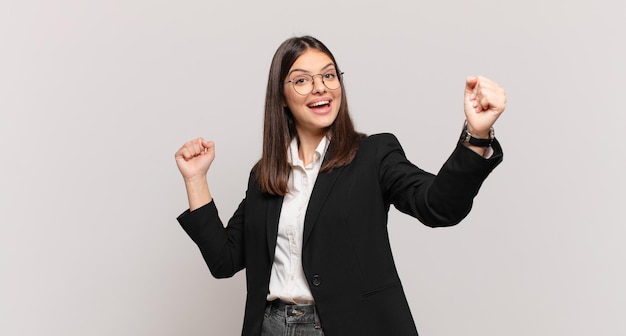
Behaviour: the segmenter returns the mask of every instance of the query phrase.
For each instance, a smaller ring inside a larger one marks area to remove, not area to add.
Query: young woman
[[[242,335],[322,335],[331,336],[418,335],[393,259],[387,232],[387,216],[390,205],[430,226],[450,226],[458,223],[466,216],[483,181],[502,159],[501,147],[493,137],[493,124],[505,108],[506,98],[504,90],[485,77],[469,77],[466,81],[464,104],[466,123],[458,145],[436,176],[420,169],[407,160],[397,139],[391,134],[364,135],[356,132],[350,119],[341,72],[332,54],[321,42],[310,36],[287,39],[275,53],[270,70],[266,95],[263,150],[261,158],[251,171],[245,198],[224,229],[209,190],[206,175],[215,155],[213,143],[199,138],[186,143],[174,156],[185,182],[190,208],[178,217],[180,224],[198,246],[213,275],[218,278],[230,277],[246,267],[247,297]]]

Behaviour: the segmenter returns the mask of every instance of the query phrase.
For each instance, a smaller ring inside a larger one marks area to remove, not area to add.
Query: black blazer
[[[493,146],[495,153],[490,159],[484,159],[460,143],[436,176],[421,170],[407,160],[397,139],[392,134],[380,134],[363,138],[356,156],[352,163],[327,173],[319,174],[312,192],[305,218],[302,259],[303,268],[315,301],[326,336],[418,335],[392,256],[387,229],[388,210],[391,204],[401,211],[432,227],[455,225],[469,213],[474,198],[485,178],[502,161],[502,150],[496,140]],[[219,218],[214,201],[192,212],[187,211],[177,218],[180,224],[198,246],[212,274],[217,278],[230,277],[246,267],[247,297],[242,335],[260,335],[277,237],[278,223],[283,198],[261,193],[251,174],[246,195],[225,229]]]

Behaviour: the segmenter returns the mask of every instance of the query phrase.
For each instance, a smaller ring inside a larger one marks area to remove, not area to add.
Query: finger
[[[183,148],[180,148],[177,152],[176,150],[175,157],[176,159],[183,158],[184,158],[183,152]]]
[[[476,109],[479,113],[481,109],[480,107],[479,102],[477,99],[476,100],[475,98],[472,102],[472,107]]]
[[[485,88],[483,83],[479,81],[476,86],[476,100],[477,106],[481,107],[479,108],[484,108],[486,102],[488,105],[488,98],[489,92]]]
[[[203,141],[201,144],[203,148],[205,151],[214,150],[214,142],[210,141]]]
[[[504,93],[504,89],[503,89],[496,83],[484,77],[480,77],[477,86],[476,86],[478,91],[485,92],[489,92],[498,94],[502,94]]]
[[[491,109],[500,112],[503,110],[506,103],[506,92],[497,84],[493,82],[481,82],[479,94],[480,98],[480,105],[485,109]]]
[[[187,147],[184,147],[179,150],[179,157],[181,157],[185,160],[188,160],[193,157],[193,156],[191,152]]]
[[[465,92],[466,96],[468,96],[472,94],[473,93],[478,82],[478,77],[470,76],[469,75],[466,79]]]
[[[490,97],[489,99],[488,95],[483,95],[479,101],[481,109],[486,111],[487,109],[488,111],[491,105]]]
[[[203,145],[204,140],[201,138],[197,138],[192,141],[192,147],[195,155],[198,155],[206,151]]]
[[[479,77],[473,76],[469,76],[467,77],[466,78],[466,86],[470,88],[473,88],[476,84],[478,81]]]
[[[202,153],[203,152],[203,148],[201,144],[202,143],[199,143],[198,139],[193,139],[195,140],[190,141],[183,145],[183,146],[180,150],[182,157],[186,160],[192,159],[194,157]]]

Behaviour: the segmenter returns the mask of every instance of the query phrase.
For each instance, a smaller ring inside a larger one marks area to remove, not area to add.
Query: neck
[[[315,151],[320,142],[326,134],[325,132],[323,133],[312,135],[314,134],[302,134],[305,132],[299,132],[298,135],[299,140],[299,144],[298,149],[299,157],[303,162],[305,167],[312,162],[314,157]]]

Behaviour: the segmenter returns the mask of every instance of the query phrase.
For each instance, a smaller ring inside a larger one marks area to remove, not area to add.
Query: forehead
[[[290,72],[293,71],[297,71],[314,72],[319,71],[329,65],[333,65],[332,59],[325,53],[319,50],[315,49],[307,49],[304,53],[299,56],[290,68]]]

